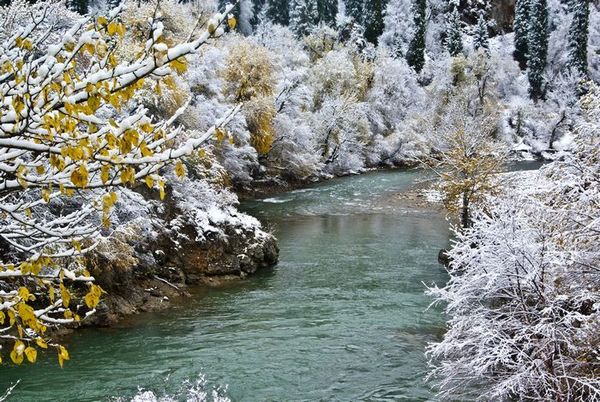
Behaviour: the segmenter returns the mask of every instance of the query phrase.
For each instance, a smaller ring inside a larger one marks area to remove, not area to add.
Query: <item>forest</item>
[[[396,242],[412,224],[401,215],[421,216],[444,238],[426,246],[433,266],[415,264],[420,271],[435,270],[437,277],[419,276],[410,284],[432,329],[416,329],[416,385],[380,400],[515,401],[600,401],[600,2],[592,0],[189,0],[80,0],[50,1],[0,0],[0,378],[0,400],[98,400],[27,384],[34,370],[66,370],[86,353],[73,357],[73,334],[116,325],[136,313],[177,309],[201,289],[230,292],[231,283],[260,281],[267,271],[277,278],[288,264],[291,244],[329,233],[330,225],[316,226],[297,240],[286,239],[296,220],[344,215],[389,217],[398,233],[380,227],[381,244],[364,257],[358,244],[342,245],[334,234],[323,260],[346,247],[349,281],[361,258],[402,273],[405,255],[387,259],[387,252],[412,246]],[[117,400],[377,400],[375,394],[347,394],[331,390],[304,398],[281,385],[282,394],[255,394],[249,389],[208,392],[204,379],[185,395],[162,397],[154,390]],[[425,207],[390,204],[389,197],[399,192],[415,194]],[[338,184],[353,193],[353,199],[335,199]],[[293,198],[325,188],[329,198]],[[334,296],[345,279],[342,272],[327,293]],[[370,373],[383,378],[387,366],[370,365]],[[410,175],[410,186],[384,175]],[[338,203],[351,207],[351,212],[332,210]],[[370,338],[363,336],[344,350],[348,351]],[[406,318],[422,325],[418,312]],[[386,314],[405,314],[401,305]],[[275,336],[277,325],[261,337]],[[442,213],[442,228],[433,217]],[[365,225],[355,235],[370,233]],[[318,199],[323,209],[311,210]],[[319,270],[335,269],[324,262]]]

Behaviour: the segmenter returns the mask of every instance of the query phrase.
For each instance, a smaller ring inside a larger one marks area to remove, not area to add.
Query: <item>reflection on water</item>
[[[426,368],[423,352],[426,343],[439,337],[444,328],[444,319],[438,309],[427,309],[430,301],[423,295],[424,283],[443,283],[447,277],[436,261],[438,249],[447,245],[448,232],[445,220],[433,212],[397,210],[378,203],[378,199],[409,186],[419,174],[414,172],[379,172],[341,179],[268,199],[244,204],[243,208],[271,226],[280,240],[281,260],[278,266],[246,281],[221,289],[199,290],[196,296],[168,312],[138,316],[124,328],[81,330],[68,341],[72,359],[62,371],[53,359],[43,359],[36,365],[12,369],[0,368],[0,388],[19,378],[23,378],[14,401],[97,401],[120,395],[125,400],[144,395],[155,400],[187,400],[181,385],[203,373],[205,377],[199,391],[210,397],[212,390],[227,386],[227,391],[219,394],[235,401],[396,400],[427,400],[432,396],[423,379]]]

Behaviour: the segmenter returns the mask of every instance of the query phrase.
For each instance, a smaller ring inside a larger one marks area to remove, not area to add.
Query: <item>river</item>
[[[80,330],[66,340],[72,358],[61,370],[54,355],[39,358],[37,364],[18,367],[0,366],[0,391],[18,379],[22,379],[9,401],[109,401],[150,400],[313,401],[423,401],[432,398],[431,390],[423,380],[427,367],[423,352],[427,343],[440,338],[444,329],[444,317],[438,308],[428,308],[430,301],[423,293],[425,284],[444,284],[447,278],[437,259],[438,250],[448,244],[448,226],[441,215],[431,211],[406,209],[389,202],[389,194],[407,189],[422,173],[407,171],[383,171],[337,179],[263,200],[244,203],[241,208],[260,219],[280,239],[280,264],[247,280],[216,289],[197,289],[193,296],[166,312],[142,314],[131,319],[117,328]]]

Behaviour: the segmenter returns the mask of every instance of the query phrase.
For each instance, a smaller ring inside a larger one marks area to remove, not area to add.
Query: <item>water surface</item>
[[[448,244],[448,227],[442,216],[429,211],[405,209],[385,203],[388,195],[409,187],[420,173],[392,170],[339,179],[263,200],[244,203],[242,208],[260,219],[280,239],[281,261],[277,266],[245,281],[221,289],[197,290],[192,297],[167,312],[139,315],[120,328],[82,330],[67,339],[72,358],[61,370],[54,357],[40,358],[35,366],[0,367],[0,390],[17,379],[22,379],[14,394],[13,401],[102,401],[170,395],[175,400],[203,400],[206,389],[235,401],[390,401],[395,400],[418,401],[431,399],[431,392],[423,380],[426,367],[423,351],[426,343],[440,338],[444,328],[443,316],[438,309],[427,309],[430,301],[423,293],[425,283],[442,285],[447,278],[436,259],[438,250]],[[140,390],[153,391],[143,395]]]

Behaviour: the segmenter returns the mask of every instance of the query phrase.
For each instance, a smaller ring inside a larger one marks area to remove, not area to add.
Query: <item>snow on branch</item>
[[[97,18],[79,16],[64,30],[56,22],[56,4],[49,4],[40,9],[31,9],[24,3],[18,1],[14,7],[25,7],[31,14],[27,24],[15,25],[9,12],[0,27],[0,286],[13,291],[0,293],[0,334],[15,341],[10,356],[14,363],[36,360],[37,348],[48,348],[44,337],[48,326],[76,322],[94,312],[103,291],[85,269],[81,257],[95,247],[100,231],[94,217],[100,211],[104,226],[110,226],[110,213],[119,196],[112,190],[119,186],[133,186],[140,182],[159,192],[161,200],[165,195],[166,181],[161,174],[165,167],[174,163],[176,174],[181,178],[187,173],[180,159],[190,155],[226,126],[239,110],[240,106],[234,107],[204,133],[187,132],[182,140],[183,129],[175,123],[186,107],[187,102],[169,118],[163,120],[150,116],[148,110],[136,102],[135,96],[144,85],[152,84],[157,92],[161,85],[175,85],[173,81],[163,80],[169,75],[185,73],[187,66],[186,57],[224,33],[222,26],[234,5],[228,4],[222,13],[214,15],[197,35],[184,42],[175,44],[166,39],[159,5],[149,20],[143,41],[128,32],[119,8]],[[60,363],[69,358],[67,350],[59,345],[49,345],[56,347]],[[81,301],[72,293],[72,286],[86,291]],[[127,57],[124,48],[138,48],[133,57]]]

